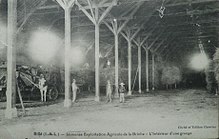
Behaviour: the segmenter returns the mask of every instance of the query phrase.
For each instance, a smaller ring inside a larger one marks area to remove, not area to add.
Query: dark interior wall
[[[183,76],[182,80],[181,85],[183,88],[206,88],[206,76],[204,72],[205,71],[196,72],[198,71],[193,71],[189,69],[184,69],[183,75],[182,78]]]

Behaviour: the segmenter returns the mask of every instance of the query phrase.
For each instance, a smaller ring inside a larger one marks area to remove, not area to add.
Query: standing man
[[[76,80],[74,79],[73,78],[72,87],[72,91],[73,93],[72,98],[72,102],[75,102],[76,100],[77,91],[78,87],[76,84]]]
[[[46,81],[43,74],[40,74],[39,85],[39,87],[41,95],[41,99],[42,103],[44,100],[46,103],[46,99],[47,87],[48,89],[46,82]]]
[[[125,95],[126,89],[124,85],[126,85],[124,83],[120,83],[119,89],[120,97],[120,103],[124,103],[125,101]]]
[[[107,80],[106,91],[107,98],[107,102],[112,102],[112,89],[110,81],[111,80]]]

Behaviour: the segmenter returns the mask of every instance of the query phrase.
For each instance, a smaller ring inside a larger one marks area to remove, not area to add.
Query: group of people
[[[125,96],[126,90],[125,85],[122,81],[122,83],[120,83],[119,90],[118,88],[120,99],[119,98],[120,102],[120,103],[124,103],[125,101]],[[112,89],[112,86],[109,79],[108,81],[107,79],[106,92],[107,100],[108,102],[112,102],[112,91],[113,93]],[[73,79],[71,87],[72,87],[72,102],[76,102],[76,98],[78,89],[79,89],[76,83],[76,81],[77,80]]]
[[[47,82],[43,74],[40,74],[38,85],[41,95],[41,100],[42,102],[46,102],[47,91],[48,87]],[[72,89],[72,102],[75,102],[76,100],[77,92],[79,88],[78,87],[76,84],[76,80],[74,79],[73,78],[71,87]]]
[[[43,74],[40,74],[39,83],[40,84],[38,84],[41,95],[41,100],[42,102],[46,102],[46,98],[47,92],[48,87],[46,79],[45,79]],[[122,81],[122,84],[121,82],[118,90],[119,92],[120,103],[124,103],[125,101],[125,96],[126,90],[125,85]],[[72,92],[72,102],[76,102],[77,92],[79,88],[78,87],[76,83],[76,80],[74,79],[73,78],[71,86]],[[106,92],[107,100],[108,102],[112,102],[112,86],[109,79],[108,81],[107,79]]]
[[[126,90],[125,85],[122,81],[122,84],[121,82],[118,90],[119,92],[119,99],[120,103],[124,103],[125,101],[125,96]],[[108,102],[112,102],[112,86],[110,82],[110,80],[108,80],[107,83],[106,88],[106,92],[107,100]]]

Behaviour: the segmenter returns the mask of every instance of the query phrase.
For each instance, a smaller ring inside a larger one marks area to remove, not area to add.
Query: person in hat
[[[77,80],[73,79],[72,84],[72,93],[73,91],[72,98],[72,102],[75,102],[76,100],[77,92],[78,86],[76,85],[76,81]]]
[[[125,85],[122,81],[122,84],[121,82],[119,87],[120,99],[120,103],[124,103],[125,101],[125,94],[126,90]]]
[[[110,81],[111,80],[107,80],[106,90],[107,102],[112,102],[112,87]]]
[[[41,95],[41,99],[42,103],[43,101],[47,102],[46,101],[47,87],[48,88],[46,83],[46,79],[45,79],[43,74],[40,74],[39,83],[39,87]]]

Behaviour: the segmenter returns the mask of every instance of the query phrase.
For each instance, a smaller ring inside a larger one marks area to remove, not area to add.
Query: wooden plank
[[[172,39],[173,40],[178,36],[175,36],[171,38],[165,46],[163,50],[162,51],[171,43],[172,43]],[[170,38],[171,36],[170,34],[165,40],[165,41],[168,40],[169,36]],[[174,41],[174,43],[175,43],[175,42]],[[160,53],[161,53],[161,52],[160,51]]]
[[[175,36],[171,36],[174,35],[173,33],[169,35],[165,37],[166,38],[162,40],[158,45],[157,47],[156,45],[156,48],[154,50],[150,49],[152,52],[156,53],[156,52],[161,46],[161,45],[171,37],[173,38],[169,41],[175,40],[174,39],[177,37]]]
[[[152,32],[157,28],[153,28],[146,37],[145,36],[143,40],[141,40],[139,36],[138,41],[135,40],[134,38],[133,41],[137,46],[141,46],[142,47],[145,42],[152,34]]]
[[[139,9],[143,3],[141,2],[139,3],[138,3],[137,7],[134,9],[130,15],[131,16],[133,16]],[[130,20],[129,18],[128,20],[126,20],[118,29],[119,34],[121,31],[127,24]]]
[[[141,41],[140,46],[142,46],[145,42],[152,34],[156,28],[157,27],[153,28],[145,38]]]
[[[129,37],[123,32],[121,32],[122,36],[128,41],[129,41]]]
[[[195,1],[182,2],[171,4],[166,4],[165,7],[171,7],[180,6],[192,4],[198,4],[212,2],[218,2],[218,0],[193,0]]]
[[[126,12],[121,13],[121,17],[123,17],[133,10],[134,8],[135,10],[135,5],[139,4],[137,3],[136,3],[132,5],[132,7],[125,11]]]
[[[139,47],[140,45],[140,43],[134,39],[133,40],[133,41],[136,45],[137,46]]]
[[[85,8],[76,1],[76,5],[78,5],[79,9],[82,10],[82,11],[89,19],[93,24],[96,24],[96,20],[89,14]]]
[[[66,8],[66,7],[65,3],[61,0],[56,0],[59,5],[64,9]]]
[[[103,5],[109,0],[101,0],[98,5],[101,6],[99,5]]]
[[[148,47],[148,49],[152,49],[151,48],[154,44],[160,37],[163,33],[164,31],[165,33],[165,29],[163,29],[155,39]]]
[[[103,22],[108,28],[112,33],[116,33],[115,32],[112,26],[110,26],[110,24],[108,22],[104,21]]]
[[[19,98],[19,99],[21,103],[23,114],[25,114],[25,107],[24,106],[22,97],[20,92],[20,88],[19,88],[17,80],[16,81],[17,90]]]
[[[26,15],[24,20],[18,28],[16,34],[20,33],[20,32],[23,28],[23,27],[26,23],[32,14],[36,11],[38,7],[42,6],[46,1],[42,1],[38,6],[29,13]]]
[[[93,8],[91,2],[91,0],[87,0],[90,10],[91,14],[94,20],[94,17],[95,19]]]
[[[108,7],[107,8],[102,14],[99,19],[98,23],[100,24],[102,21],[107,15],[113,7],[115,2],[116,4],[117,2],[117,0],[113,0],[110,6]]]
[[[68,4],[68,8],[72,8],[76,0],[70,0],[70,2]]]
[[[138,27],[137,31],[134,31],[136,32],[132,35],[131,39],[132,41],[144,26],[146,22],[147,23],[148,22],[150,18],[149,17],[146,21],[145,19],[143,23],[142,23],[140,27]],[[152,14],[151,13],[151,15],[152,15]]]
[[[187,2],[179,2],[181,3],[167,4],[166,3],[165,7],[169,7],[180,6],[188,5],[189,3]],[[192,4],[206,3],[211,2],[216,2],[219,0],[198,0],[190,3]],[[47,6],[42,6],[38,8],[36,8],[40,10],[45,9],[52,9],[54,8],[55,9],[60,7],[56,5],[49,5]],[[107,7],[111,4],[109,3],[103,3],[102,5],[102,1],[97,5],[92,5],[93,8],[99,7],[97,8]],[[138,2],[136,3],[147,1],[151,1],[149,0],[139,0],[137,1],[132,1],[134,2]],[[89,9],[89,6],[85,6],[84,8],[87,9]],[[118,4],[113,5],[115,6]],[[106,0],[102,0],[104,1]]]
[[[113,4],[113,6],[116,6],[117,4],[117,0],[115,3],[115,1],[112,3],[113,2],[104,3],[100,2],[99,4],[92,3],[92,6],[94,9],[97,8],[99,9],[100,8],[108,7],[112,5]],[[89,9],[89,6],[84,6],[85,9]]]
[[[159,46],[155,46],[157,47],[153,50],[151,51],[156,52],[165,41],[166,40],[162,40],[158,45]],[[150,50],[151,50],[151,49],[150,48]]]

